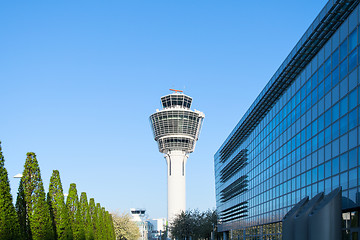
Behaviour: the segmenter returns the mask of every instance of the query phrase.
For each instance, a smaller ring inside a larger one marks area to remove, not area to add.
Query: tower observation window
[[[185,108],[190,108],[192,100],[190,97],[183,95],[169,95],[161,98],[162,106],[165,108],[167,108],[175,106],[181,106]]]

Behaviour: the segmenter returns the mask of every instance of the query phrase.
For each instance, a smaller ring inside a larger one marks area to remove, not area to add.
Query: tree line
[[[13,204],[8,175],[5,165],[5,161],[0,143],[0,239],[5,240],[86,240],[115,240],[115,235],[112,215],[103,207],[92,198],[88,201],[86,192],[82,192],[79,199],[75,183],[71,183],[69,192],[65,202],[59,171],[54,169],[50,179],[49,190],[47,194],[45,192],[36,155],[32,152],[27,153],[24,169],[20,182],[15,207]]]
[[[185,212],[184,211],[177,215],[176,215],[174,219],[170,225],[170,229],[171,238],[179,240],[189,240],[194,239],[192,240],[205,239],[211,239],[211,234],[217,234],[215,229],[216,227],[218,216],[216,210],[209,210],[202,212],[198,210],[190,210]],[[214,239],[217,239],[215,235],[214,235]]]

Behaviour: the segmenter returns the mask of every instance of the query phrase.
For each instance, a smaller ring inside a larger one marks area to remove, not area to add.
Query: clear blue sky
[[[47,192],[52,169],[58,169],[66,192],[72,182],[76,183],[79,192],[84,191],[109,210],[127,211],[132,207],[145,207],[150,217],[166,217],[166,164],[153,139],[148,118],[160,105],[160,97],[169,93],[168,88],[180,89],[193,98],[193,107],[204,112],[206,116],[195,152],[191,154],[187,166],[187,208],[204,210],[215,206],[213,155],[217,150],[325,4],[325,0],[284,1],[217,1],[213,0],[147,1],[128,0],[124,1],[3,1],[0,6],[0,134],[6,166],[10,177],[22,171],[27,152],[32,151],[37,154],[45,187]],[[16,196],[19,179],[10,179],[12,194]]]

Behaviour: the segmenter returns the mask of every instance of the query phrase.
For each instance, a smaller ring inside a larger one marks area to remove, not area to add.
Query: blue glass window
[[[316,88],[312,93],[311,96],[312,105],[313,105],[317,102],[318,98],[318,93]]]
[[[318,184],[318,190],[319,192],[324,191],[324,181],[320,181]]]
[[[296,178],[296,187],[298,190],[301,186],[300,183],[301,181],[300,180],[300,176],[299,174]]]
[[[331,123],[332,122],[331,117],[331,109],[330,109],[326,111],[325,114],[325,127],[329,126]]]
[[[331,140],[331,127],[329,127],[325,129],[325,139],[324,137],[325,141],[325,144],[328,144]]]
[[[337,120],[339,117],[339,103],[335,104],[332,108],[332,120],[333,122]]]
[[[348,51],[347,46],[348,48],[347,40],[345,40],[340,46],[340,59],[342,60],[347,55]]]
[[[348,111],[348,98],[347,96],[341,100],[340,103],[340,116],[341,116],[345,115]]]
[[[301,140],[300,144],[303,144],[305,141],[305,130],[302,130],[300,134],[301,139],[299,140]]]
[[[357,30],[354,30],[349,36],[349,52],[353,50],[356,46],[357,44]]]
[[[318,75],[318,81],[321,82],[324,78],[324,66],[323,64],[320,68],[319,66]]]
[[[338,65],[339,61],[339,49],[337,49],[333,52],[332,57],[332,69],[333,69]]]
[[[301,187],[304,187],[306,184],[306,175],[304,172],[301,176]]]
[[[300,146],[301,143],[299,142],[301,141],[300,138],[300,134],[297,134],[295,137],[295,143],[296,147]],[[298,156],[295,157],[298,159]]]
[[[324,146],[324,131],[323,131],[319,133],[318,138],[318,147],[320,147]]]
[[[341,174],[340,177],[340,183],[343,189],[347,189],[348,187],[348,172],[345,172]]]
[[[318,179],[317,180],[317,175],[318,169],[316,168],[315,167],[312,171],[312,182],[316,182]]]
[[[318,98],[321,99],[324,95],[324,82],[321,82],[319,86],[318,87]]]
[[[335,176],[333,176],[332,179],[332,187],[333,189],[339,186],[339,175]]]
[[[335,86],[339,81],[339,68],[337,68],[333,70],[332,75],[332,86]]]
[[[356,167],[357,165],[358,160],[357,155],[357,150],[356,148],[352,150],[349,153],[349,169]]]
[[[325,163],[325,178],[332,176],[331,175],[331,161],[329,161]]]
[[[316,134],[318,131],[318,126],[317,121],[314,121],[312,124],[312,134]]]
[[[320,180],[324,179],[324,164],[323,164],[319,166],[318,169],[318,179]]]
[[[306,89],[306,95],[310,93],[311,91],[311,80],[308,80],[306,83],[305,87]]]
[[[339,137],[339,121],[338,121],[334,123],[333,122],[332,129],[332,140],[337,139],[335,138]]]
[[[353,111],[349,113],[349,129],[351,129],[357,125],[357,109],[353,110]]]
[[[332,92],[332,104],[334,104],[339,100],[340,96],[339,92],[340,88],[338,84],[337,86],[334,87],[331,92]]]
[[[308,95],[305,100],[306,108],[306,110],[311,108],[311,104],[312,106],[311,101],[311,95]]]
[[[349,137],[348,146],[349,144],[348,148],[350,149],[356,146],[357,146],[358,141],[358,137],[357,130],[356,128],[352,130],[350,130],[348,135]]]
[[[349,95],[349,110],[350,110],[357,106],[357,91],[356,90],[352,91]]]
[[[310,154],[311,152],[311,141],[307,141],[309,142],[306,142],[305,146],[306,144],[306,150],[305,154]]]
[[[326,94],[331,88],[331,75],[330,75],[324,80],[325,92]]]
[[[356,169],[352,169],[354,170],[350,170],[349,173],[349,188],[352,188],[357,186],[357,173]]]
[[[346,58],[340,65],[340,79],[342,79],[347,75],[348,69],[347,70],[348,66],[348,59]]]
[[[303,86],[300,91],[301,100],[303,100],[306,96],[306,90],[305,86]]]
[[[295,98],[295,105],[299,104],[300,102],[300,94],[299,90],[296,94],[294,100]]]
[[[306,174],[306,182],[307,184],[311,184],[312,183],[311,178],[311,176],[312,172],[310,171],[309,170]]]
[[[313,152],[317,150],[316,149],[318,148],[317,142],[318,144],[318,137],[317,136],[313,138],[312,139],[311,143],[312,141],[312,150]]]
[[[340,135],[341,135],[347,132],[348,130],[348,116],[346,115],[340,119]]]
[[[340,157],[340,171],[342,172],[348,170],[348,153],[344,153],[346,154],[342,154]]]
[[[354,68],[356,67],[357,63],[357,50],[354,50],[351,54],[350,52],[349,59],[349,71],[350,71]]]
[[[322,131],[324,128],[324,114],[322,114],[318,119],[317,123],[318,121],[318,131]]]
[[[316,72],[315,72],[311,79],[311,85],[313,90],[317,85],[318,81],[318,75],[317,77],[318,73]]]
[[[333,159],[332,162],[332,175],[334,175],[338,173],[339,173],[339,158],[337,157]]]
[[[331,177],[330,179],[326,179],[325,182],[325,193],[329,193],[331,190],[331,185],[332,187],[331,181]]]
[[[330,73],[331,69],[331,58],[328,58],[325,63],[324,65],[325,75],[326,76]]]

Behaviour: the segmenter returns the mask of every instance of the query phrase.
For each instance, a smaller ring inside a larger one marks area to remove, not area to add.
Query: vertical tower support
[[[168,210],[168,218],[173,219],[176,215],[181,213],[181,211],[186,211],[186,163],[188,158],[188,154],[183,151],[173,150],[175,151],[169,151],[165,156],[166,161],[168,170],[167,179]]]

